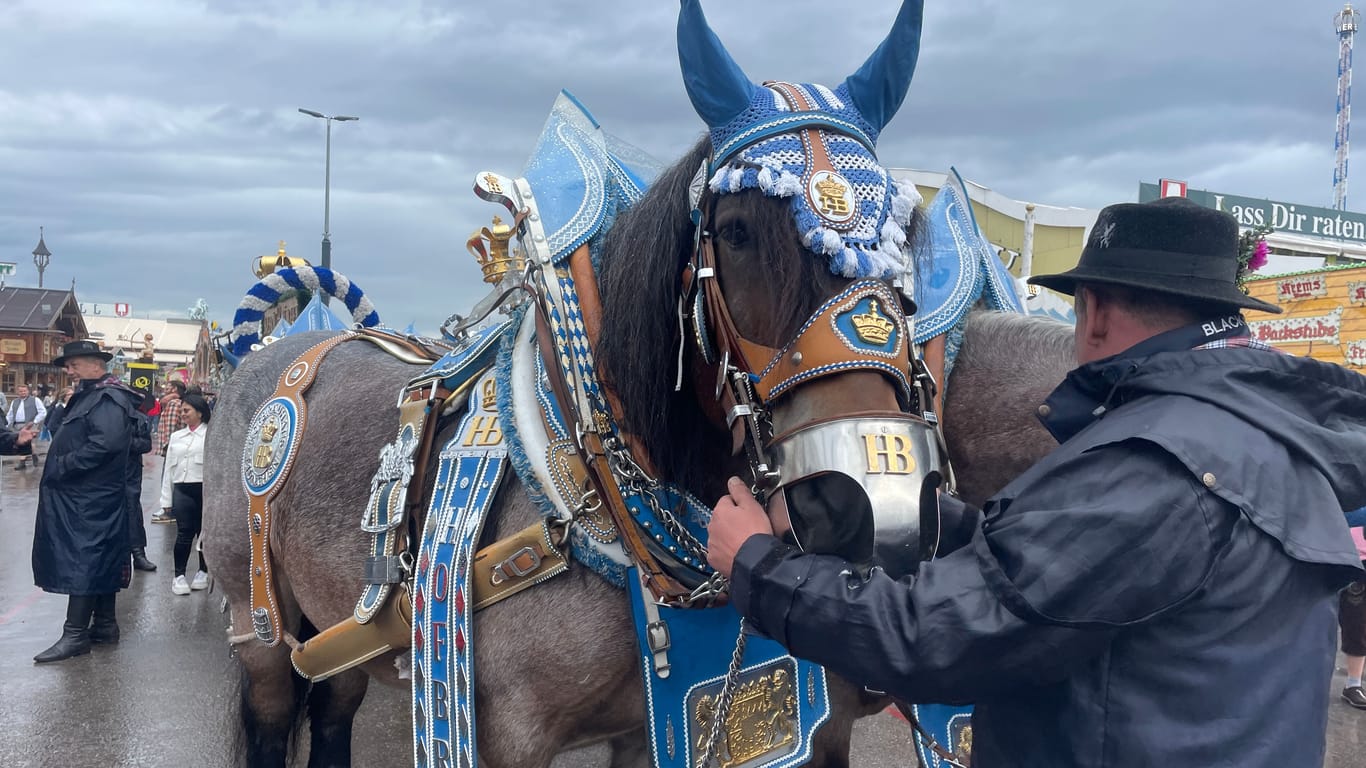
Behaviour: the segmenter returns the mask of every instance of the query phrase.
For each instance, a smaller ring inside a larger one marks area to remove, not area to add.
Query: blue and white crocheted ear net
[[[922,200],[912,183],[897,183],[861,141],[837,131],[820,129],[818,134],[834,169],[852,186],[857,209],[854,218],[838,230],[813,210],[805,192],[805,181],[810,177],[801,130],[769,136],[739,151],[712,174],[709,185],[712,192],[722,195],[757,188],[770,197],[789,198],[801,241],[810,250],[825,257],[832,273],[851,278],[894,279],[906,274],[910,257],[905,235],[914,209]],[[769,117],[788,110],[784,101],[767,88],[757,88],[751,108],[730,124],[753,122],[767,111]],[[847,95],[818,85],[800,85],[810,100],[838,115],[857,114],[847,102]],[[726,132],[730,126],[712,132]]]

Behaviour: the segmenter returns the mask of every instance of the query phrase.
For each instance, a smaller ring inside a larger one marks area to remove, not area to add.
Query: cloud
[[[127,301],[140,313],[180,312],[201,296],[224,323],[251,282],[250,263],[285,239],[289,252],[316,261],[322,232],[324,124],[295,111],[300,107],[362,118],[333,126],[330,222],[335,266],[369,291],[387,323],[433,331],[447,315],[473,305],[485,288],[463,241],[497,211],[469,193],[472,177],[485,168],[514,176],[523,166],[558,89],[569,87],[610,131],[667,162],[681,154],[704,130],[683,93],[674,50],[675,3],[605,0],[594,4],[241,0],[9,0],[0,16],[0,67],[12,74],[0,87],[0,259],[19,263],[15,283],[36,283],[30,252],[43,225],[53,254],[46,285],[75,285],[82,301]],[[1135,198],[1138,182],[1173,176],[1200,188],[1321,205],[1329,196],[1336,45],[1330,23],[1339,3],[1248,0],[1232,14],[1225,4],[1166,0],[1123,6],[1068,0],[1029,4],[999,0],[928,1],[921,62],[903,113],[884,131],[879,152],[888,165],[942,170],[954,164],[968,177],[1013,197],[1058,205],[1096,206]],[[725,3],[709,0],[705,7],[715,29],[751,77],[839,83],[883,38],[899,3]]]

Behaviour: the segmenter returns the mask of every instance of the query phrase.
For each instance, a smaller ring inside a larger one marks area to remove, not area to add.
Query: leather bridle
[[[857,280],[817,308],[789,342],[778,349],[748,338],[737,328],[720,283],[713,233],[708,227],[712,200],[705,193],[694,214],[697,225],[693,255],[681,271],[683,319],[690,322],[705,372],[699,379],[716,381],[714,393],[726,429],[731,432],[733,452],[746,448],[753,468],[755,489],[768,490],[777,479],[776,469],[768,464],[764,445],[772,438],[771,405],[804,384],[857,370],[873,371],[891,379],[903,404],[920,403],[911,375],[913,358],[902,300],[883,281]],[[880,330],[888,330],[888,344],[882,349],[852,344],[836,329],[835,316],[866,300],[875,305],[873,319],[881,319]]]

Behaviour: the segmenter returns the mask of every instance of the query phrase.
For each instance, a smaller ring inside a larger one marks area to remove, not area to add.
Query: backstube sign
[[[1291,317],[1273,320],[1249,322],[1248,326],[1255,339],[1271,344],[1302,343],[1309,342],[1338,344],[1341,327],[1342,308],[1340,307],[1324,315]]]

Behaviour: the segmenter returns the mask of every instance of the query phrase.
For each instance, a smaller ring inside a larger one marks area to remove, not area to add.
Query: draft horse
[[[716,151],[715,132],[657,178],[639,202],[618,217],[602,243],[595,275],[603,311],[595,355],[599,377],[622,407],[615,418],[647,455],[657,475],[707,500],[721,497],[728,476],[749,473],[750,464],[734,447],[731,432],[715,418],[715,376],[679,316],[683,268],[694,256],[698,233],[690,195],[698,170]],[[611,739],[614,766],[645,765],[645,709],[635,636],[626,595],[586,568],[576,568],[474,615],[478,757],[485,766],[545,767],[559,751],[583,744]],[[398,414],[394,394],[423,369],[397,360],[369,344],[340,344],[322,361],[307,397],[308,427],[293,455],[292,476],[273,501],[275,525],[269,542],[284,633],[302,642],[352,614],[369,546],[356,522],[367,501],[380,449],[390,440]],[[967,323],[963,357],[949,382],[945,416],[965,498],[980,500],[1047,450],[1051,440],[1032,422],[1028,404],[1060,379],[1070,357],[1063,333],[1028,319],[984,316]],[[739,178],[727,193],[706,197],[706,235],[735,332],[761,346],[780,350],[819,308],[854,282],[811,254],[811,240],[798,234],[788,199],[743,187]],[[401,660],[393,652],[310,686],[293,674],[289,645],[237,644],[242,673],[240,702],[245,761],[252,766],[284,765],[301,715],[310,721],[309,766],[349,765],[353,718],[371,679],[402,687]],[[231,632],[251,632],[246,493],[239,472],[249,422],[293,360],[325,336],[301,333],[247,355],[220,394],[205,456],[205,546],[231,610]],[[865,368],[806,382],[771,408],[773,432],[858,413],[902,411],[905,397],[889,377]],[[847,766],[852,721],[883,706],[883,701],[833,679],[829,693],[833,714],[816,734],[810,765]],[[540,519],[541,513],[516,475],[507,477],[490,512],[481,544],[508,536]],[[910,246],[917,242],[918,213],[897,238]],[[438,426],[437,444],[444,444],[456,428],[455,420]],[[917,37],[919,2],[910,0]],[[428,471],[424,497],[431,495],[434,472]],[[1012,438],[1003,454],[993,437]],[[882,310],[900,318],[900,306]]]
[[[476,615],[480,753],[489,766],[546,766],[558,752],[583,744],[614,738],[614,766],[642,758],[644,705],[629,608],[624,593],[585,568],[576,569]],[[309,394],[310,426],[300,446],[294,477],[279,499],[273,557],[278,566],[284,624],[299,640],[350,615],[370,542],[355,524],[369,494],[369,480],[398,417],[393,395],[420,370],[366,344],[344,344],[327,357]],[[621,219],[607,240],[600,277],[605,315],[599,366],[624,403],[652,404],[626,411],[629,428],[644,439],[659,470],[707,498],[720,498],[726,477],[740,471],[729,451],[730,434],[712,425],[702,410],[703,393],[674,390],[673,357],[680,341],[671,308],[678,302],[677,266],[693,244],[685,190],[708,148],[703,142],[657,180],[646,197]],[[1064,376],[1071,359],[1070,331],[1062,324],[1011,315],[977,314],[968,321],[961,357],[948,382],[944,419],[963,496],[979,502],[1047,451],[1052,441],[1032,418],[1032,405]],[[282,765],[302,705],[310,721],[310,766],[349,765],[353,718],[371,679],[406,688],[391,654],[310,687],[293,674],[287,645],[238,644],[242,680],[240,702],[247,765]],[[743,331],[776,344],[794,332],[803,319],[842,283],[805,254],[781,202],[754,192],[721,199],[716,213],[727,234],[718,240],[718,257],[736,279],[727,288],[742,311],[735,320]],[[323,336],[314,332],[284,339],[247,356],[219,395],[206,458],[205,546],[231,610],[231,625],[238,633],[250,627],[245,497],[238,472],[248,421],[293,359]],[[845,685],[832,691],[837,715],[821,731],[813,765],[846,766],[852,721],[880,704]],[[486,530],[490,539],[508,535],[538,520],[539,513],[513,476],[501,493]],[[879,381],[831,387],[830,399],[855,409],[879,395]]]

